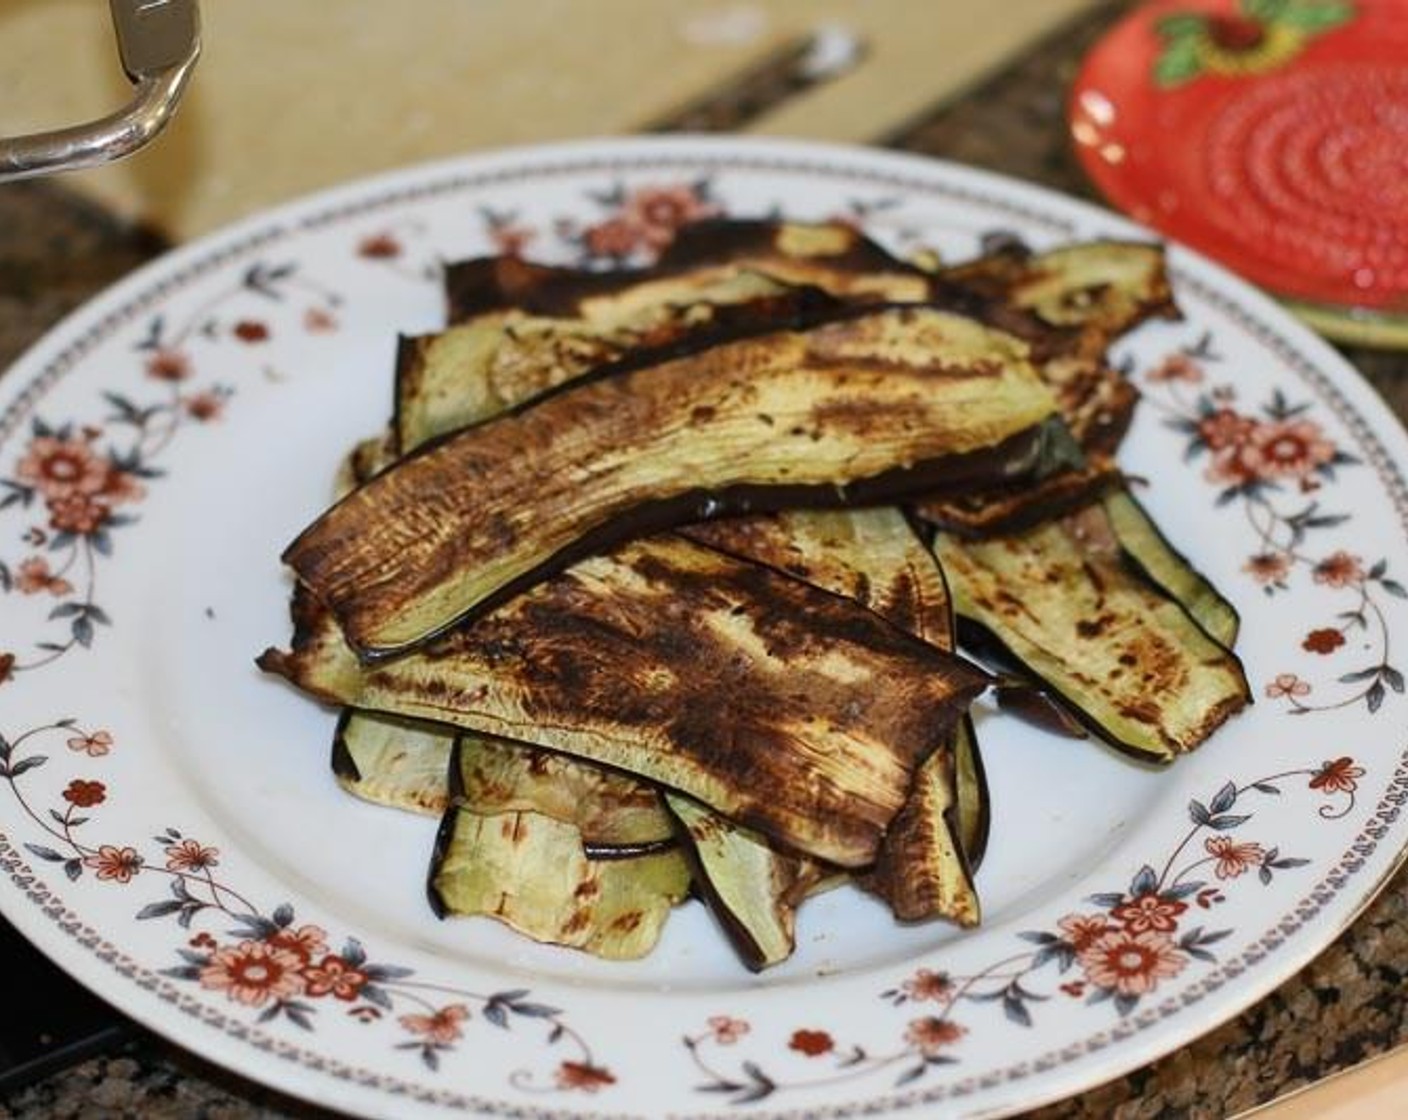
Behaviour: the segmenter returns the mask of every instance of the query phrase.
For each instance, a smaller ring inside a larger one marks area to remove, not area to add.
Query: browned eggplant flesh
[[[295,577],[293,642],[264,652],[258,664],[319,700],[343,706],[331,758],[338,783],[363,800],[442,817],[425,884],[437,913],[500,920],[532,938],[622,960],[650,952],[673,909],[692,896],[708,907],[749,968],[771,967],[794,953],[798,910],[812,894],[846,881],[881,898],[898,921],[979,922],[976,870],[989,836],[989,795],[969,702],[996,683],[1004,711],[1084,729],[1133,756],[1164,763],[1203,742],[1251,698],[1235,653],[1236,611],[1172,545],[1130,491],[1116,459],[1139,395],[1107,358],[1109,343],[1148,318],[1178,316],[1159,245],[1099,241],[1034,252],[1016,244],[961,262],[903,262],[846,224],[720,219],[689,225],[651,267],[590,271],[494,256],[446,268],[447,329],[400,340],[390,428],[356,447],[340,469],[337,500],[286,548]],[[960,645],[1021,675],[999,681],[960,655]]]
[[[575,379],[524,408],[460,431],[398,462],[343,499],[295,539],[284,555],[302,583],[333,613],[354,647],[366,657],[403,650],[485,610],[576,559],[634,535],[733,510],[875,502],[941,489],[1000,482],[1033,468],[1044,422],[1054,415],[1054,403],[1019,341],[952,313],[917,306],[879,309],[800,331],[783,331],[718,345],[683,358]]]

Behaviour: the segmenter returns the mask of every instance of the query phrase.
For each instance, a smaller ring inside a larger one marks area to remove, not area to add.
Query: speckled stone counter
[[[1228,1116],[1408,1041],[1408,873],[1402,873],[1358,920],[1304,972],[1237,1018],[1173,1055],[1085,1094],[1031,1114],[1043,1120]],[[120,227],[55,184],[0,186],[0,368],[66,312],[158,251],[159,243],[139,231]],[[1091,193],[1067,152],[1062,123],[1062,96],[1082,52],[1120,4],[1071,26],[968,95],[884,139],[887,144],[991,168],[1087,197]],[[119,1117],[228,1120],[329,1115],[226,1073],[163,1041],[134,1030],[130,1040],[110,1056],[92,1059],[0,1099],[0,1117],[102,1119]],[[1408,417],[1408,355],[1355,349],[1345,353],[1381,392],[1400,417]]]

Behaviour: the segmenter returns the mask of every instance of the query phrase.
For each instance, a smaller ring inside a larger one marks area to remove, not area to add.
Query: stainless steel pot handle
[[[200,32],[197,0],[109,0],[122,66],[135,86],[131,103],[117,112],[84,125],[13,138],[0,138],[0,182],[99,165],[130,155],[154,138],[171,119],[200,53]]]

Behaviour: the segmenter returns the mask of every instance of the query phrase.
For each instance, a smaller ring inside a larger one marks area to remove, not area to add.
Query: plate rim
[[[764,139],[688,137],[611,139],[512,148],[428,162],[325,189],[248,217],[183,246],[139,268],[62,319],[6,371],[14,378],[33,367],[45,373],[68,356],[70,366],[81,360],[86,345],[124,307],[137,314],[165,292],[261,245],[363,211],[368,212],[422,195],[454,192],[477,168],[517,168],[525,178],[537,177],[549,156],[579,174],[590,164],[622,170],[646,169],[650,164],[622,161],[619,154],[640,151],[658,154],[660,166],[678,166],[682,161],[719,162],[722,169],[747,168],[747,162],[729,161],[739,151],[758,158],[759,165],[782,172],[806,170],[809,160],[834,161],[840,171],[865,175],[876,166],[911,172],[914,179],[958,181],[986,204],[985,186],[1002,195],[1033,195],[1147,239],[1168,240],[1097,206],[1038,185],[928,157],[844,145]],[[1350,413],[1370,412],[1373,441],[1400,444],[1389,452],[1389,464],[1401,487],[1405,437],[1402,425],[1342,358],[1290,317],[1273,301],[1201,255],[1175,247],[1171,264],[1177,269],[1184,258],[1212,274],[1219,289],[1229,290],[1256,316],[1273,320],[1272,334],[1294,355],[1308,350],[1312,364],[1328,364],[1356,375],[1335,379],[1329,387],[1345,396]],[[1296,953],[1291,968],[1272,969],[1210,1023],[1202,1019],[1168,1045],[1134,1047],[1129,1057],[1110,1064],[1100,1081],[1140,1066],[1227,1021],[1303,968],[1360,915],[1408,859],[1407,838],[1394,858],[1348,916]],[[114,965],[85,957],[92,969],[75,968],[68,958],[55,963],[106,998],[111,996],[83,973],[108,977]],[[304,1088],[251,1072],[249,1063],[216,1059],[244,1076],[304,1097],[319,1086]],[[7,403],[0,417],[0,441],[12,435],[2,417],[25,412],[24,399],[40,380],[35,376],[18,397],[6,392]],[[0,893],[0,911],[53,960],[54,954],[33,936],[25,919],[16,920],[9,892]],[[1075,1090],[1057,1081],[1048,1095],[1015,1105],[1024,1109],[1098,1083],[1078,1076]],[[922,1092],[910,1107],[959,1098],[943,1092],[934,1097]],[[1408,773],[1401,761],[1395,783],[1408,799]],[[582,1116],[591,1112],[531,1111],[533,1115]],[[742,1115],[773,1117],[787,1112],[751,1109]],[[85,321],[94,324],[79,337],[76,355],[73,331]],[[167,1028],[148,1022],[158,1034],[169,1035]],[[1097,1052],[1104,1046],[1082,1053],[1081,1063]],[[144,1023],[144,1017],[123,1007],[123,1012]],[[0,858],[8,845],[0,834]],[[841,1114],[825,1108],[809,1114]],[[2,863],[12,881],[17,873]],[[243,1056],[248,1047],[230,1048]],[[1036,215],[1047,226],[1050,215]],[[734,1115],[711,1110],[710,1116]]]

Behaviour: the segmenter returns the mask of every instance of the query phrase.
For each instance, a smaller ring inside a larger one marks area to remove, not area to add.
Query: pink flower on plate
[[[1179,916],[1188,909],[1187,904],[1150,892],[1138,896],[1115,907],[1111,912],[1112,916],[1127,929],[1135,933],[1151,930],[1169,932],[1177,928]]]
[[[1151,930],[1137,933],[1124,929],[1113,929],[1095,940],[1080,953],[1077,958],[1088,980],[1100,987],[1128,996],[1140,996],[1153,990],[1161,980],[1175,976],[1185,967],[1188,958],[1179,950],[1167,934]]]
[[[463,1033],[460,1025],[470,1016],[468,1010],[463,1004],[451,1004],[430,1015],[407,1015],[399,1018],[400,1025],[411,1033],[422,1036],[430,1043],[447,1045],[461,1038]]]
[[[113,505],[142,500],[146,494],[146,489],[131,472],[111,467],[102,487],[96,496]]]
[[[1333,628],[1318,628],[1308,632],[1302,643],[1302,648],[1308,652],[1312,652],[1322,655],[1327,655],[1331,654],[1344,645],[1346,640],[1341,630]]]
[[[349,1002],[356,999],[369,979],[365,973],[348,964],[341,956],[329,954],[318,965],[310,965],[303,970],[309,996],[331,995],[336,999]]]
[[[1290,570],[1290,558],[1284,553],[1267,552],[1254,555],[1244,564],[1242,570],[1248,573],[1260,584],[1282,584]]]
[[[245,940],[236,945],[219,950],[201,970],[199,978],[202,987],[225,992],[232,1000],[253,1007],[260,1007],[270,1000],[287,1000],[303,993],[306,983],[301,971],[305,962],[296,954],[263,941]]]
[[[321,307],[310,307],[304,312],[303,321],[304,328],[308,331],[314,333],[328,333],[336,330],[338,326],[338,321],[332,313]]]
[[[682,184],[667,186],[646,186],[635,191],[627,198],[622,214],[625,220],[637,228],[645,245],[657,251],[667,247],[674,239],[678,230],[684,225],[718,214],[718,208],[706,201],[696,187]]]
[[[1281,673],[1276,676],[1272,682],[1265,687],[1265,695],[1272,700],[1284,697],[1297,698],[1310,694],[1312,687],[1310,683],[1299,678],[1295,673]]]
[[[102,803],[106,798],[106,788],[103,782],[79,779],[73,779],[62,793],[62,797],[76,807],[81,808],[90,808]]]
[[[400,243],[393,235],[383,232],[365,237],[359,244],[357,248],[358,255],[371,260],[385,260],[397,258],[402,254],[402,247]]]
[[[109,881],[125,885],[143,868],[143,860],[134,848],[126,846],[120,848],[112,845],[101,845],[97,852],[84,857],[83,864],[96,872],[97,878],[101,881]]]
[[[52,573],[47,560],[43,557],[35,556],[26,559],[19,564],[14,581],[15,588],[23,594],[32,595],[45,592],[60,598],[73,590],[72,584],[65,579]]]
[[[1257,426],[1257,421],[1230,408],[1224,407],[1200,418],[1197,426],[1198,434],[1211,451],[1216,452],[1239,447],[1246,443]]]
[[[1264,849],[1257,843],[1238,843],[1228,836],[1215,836],[1207,839],[1204,844],[1205,850],[1216,859],[1215,870],[1216,876],[1220,879],[1236,878],[1261,862],[1265,855]]]
[[[1363,768],[1355,765],[1353,759],[1346,755],[1337,759],[1323,763],[1321,769],[1314,774],[1309,782],[1309,788],[1328,793],[1340,792],[1353,793],[1357,790],[1357,779],[1362,778],[1366,772]]]
[[[945,1047],[952,1045],[967,1033],[965,1028],[951,1021],[935,1017],[927,1017],[913,1020],[908,1024],[904,1037],[906,1042],[913,1046],[922,1054],[928,1057],[934,1056]]]
[[[1336,451],[1334,444],[1324,436],[1319,425],[1306,419],[1261,423],[1250,435],[1244,447],[1243,458],[1253,477],[1268,480],[1306,478],[1319,467],[1333,461]]]
[[[16,477],[22,482],[29,483],[50,503],[97,494],[106,484],[110,470],[109,462],[97,454],[86,441],[79,439],[61,439],[51,436],[41,436],[34,439],[16,468]]]
[[[1065,936],[1065,939],[1077,953],[1083,951],[1112,927],[1103,915],[1090,915],[1072,914],[1064,917],[1058,921],[1057,926]]]
[[[593,1093],[604,1087],[614,1084],[616,1079],[606,1068],[587,1063],[567,1060],[561,1063],[556,1072],[555,1079],[557,1086],[562,1089],[583,1091]]]
[[[588,227],[583,234],[585,248],[591,255],[599,257],[624,258],[635,252],[644,242],[643,233],[637,225],[620,217],[615,217]]]
[[[788,1044],[788,1048],[810,1057],[816,1057],[829,1052],[834,1049],[834,1041],[831,1035],[825,1031],[804,1029],[800,1029],[793,1032]]]
[[[292,953],[299,957],[305,965],[326,951],[326,931],[316,925],[303,925],[296,930],[286,927],[278,930],[264,939],[269,945]]]
[[[1203,369],[1193,358],[1181,351],[1169,355],[1160,363],[1146,372],[1145,377],[1149,382],[1178,382],[1197,383],[1204,379]]]
[[[109,506],[87,494],[79,493],[48,500],[49,526],[57,532],[67,532],[79,536],[93,535],[103,526],[111,514]]]
[[[188,379],[193,371],[193,365],[188,355],[183,351],[171,348],[160,348],[152,353],[147,360],[145,369],[148,376],[156,380],[170,382],[179,382]]]
[[[70,750],[84,753],[91,757],[102,757],[109,753],[114,741],[111,733],[105,730],[97,730],[87,734],[80,734],[67,739],[66,744]]]
[[[234,325],[231,332],[241,341],[248,344],[255,344],[267,341],[270,336],[270,330],[264,322],[257,320],[241,320]]]
[[[748,1021],[721,1015],[711,1017],[706,1021],[715,1042],[721,1045],[731,1045],[750,1032],[751,1028]]]
[[[207,847],[192,839],[183,839],[178,843],[165,847],[164,852],[167,857],[166,869],[175,871],[198,872],[204,871],[219,864],[218,850],[212,847]]]
[[[225,400],[218,392],[204,391],[182,398],[181,405],[190,417],[198,422],[205,423],[219,418],[224,408]]]
[[[920,968],[908,979],[901,984],[901,988],[910,999],[917,1001],[933,1000],[937,1001],[945,998],[952,992],[954,987],[951,977],[945,972],[936,972],[926,968]]]
[[[1342,550],[1338,550],[1316,564],[1312,571],[1312,577],[1315,583],[1334,588],[1342,588],[1362,582],[1365,577],[1361,559]]]

